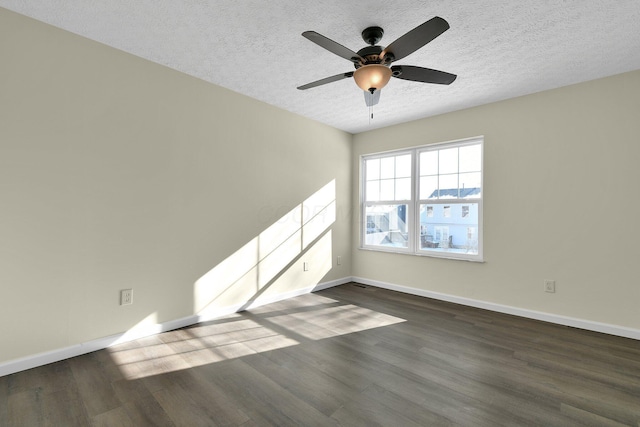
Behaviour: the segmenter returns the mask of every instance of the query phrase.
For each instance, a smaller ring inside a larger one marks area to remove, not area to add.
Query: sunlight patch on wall
[[[305,249],[327,229],[336,219],[336,204],[334,200],[303,226],[302,244],[302,248]]]
[[[285,292],[317,284],[331,270],[331,234],[329,229],[336,219],[336,203],[335,180],[332,180],[300,204],[296,206],[250,241],[197,280],[194,286],[194,312],[204,318],[210,318],[223,308],[245,304],[278,292]],[[302,270],[301,257],[312,267],[306,272]]]
[[[311,286],[320,283],[325,275],[330,272],[332,265],[332,231],[330,230],[319,239],[314,242],[314,244],[306,248],[304,256],[304,260],[299,260],[288,268],[283,270],[279,275],[269,286],[255,301],[259,301],[262,298],[266,298],[271,295],[282,294],[288,292],[294,287],[299,287],[300,284]],[[309,271],[304,271],[302,263],[307,262],[309,267]]]
[[[154,312],[145,318],[129,329],[116,340],[112,344],[117,344],[127,342],[142,337],[147,336],[151,334],[163,332],[158,322],[157,312]]]

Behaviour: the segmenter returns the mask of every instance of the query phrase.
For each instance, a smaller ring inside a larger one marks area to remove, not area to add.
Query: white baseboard
[[[509,306],[451,295],[387,283],[360,277],[353,277],[352,281],[376,287],[454,303],[488,310],[562,325],[623,337],[640,340],[640,330],[626,327],[592,321],[549,313]]]
[[[376,287],[459,304],[518,316],[623,337],[640,340],[640,330],[631,328],[520,308],[498,304],[393,284],[360,277],[346,277],[340,279],[285,293],[271,296],[235,306],[222,308],[206,315],[194,315],[158,324],[150,325],[144,328],[126,332],[55,350],[13,360],[0,364],[0,377],[77,356],[106,348],[118,344],[207,321],[237,312],[245,309],[249,309],[348,283],[352,281]]]
[[[218,309],[214,312],[203,315],[194,315],[158,324],[148,325],[143,328],[92,340],[88,342],[8,361],[0,364],[0,377],[22,371],[107,348],[114,345],[188,326],[218,318],[244,310],[253,308],[340,285],[352,281],[351,277],[344,278],[289,292],[258,299],[242,304]]]

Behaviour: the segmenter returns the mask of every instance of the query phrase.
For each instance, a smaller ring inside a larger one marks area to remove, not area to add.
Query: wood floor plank
[[[0,425],[19,423],[18,425],[33,423],[36,425],[55,426],[63,425],[68,426],[84,426],[89,422],[83,403],[70,369],[69,365],[65,360],[55,364],[51,364],[32,369],[0,379],[0,384],[4,384],[3,390],[10,398],[0,411]],[[11,422],[9,422],[9,414],[11,414]],[[8,421],[2,422],[3,417]]]
[[[475,366],[475,358],[471,364],[468,359],[466,364],[459,364],[456,366],[439,365],[436,373],[429,373],[426,377],[443,385],[460,390],[471,396],[482,397],[492,395],[489,389],[478,389],[477,385],[481,385],[486,380],[482,377],[488,377],[495,364],[486,362],[482,365]],[[380,347],[378,350],[386,350],[394,366],[402,366],[406,362],[407,369],[411,370],[420,365],[415,363],[421,358],[409,353],[404,360],[396,358],[403,352],[411,351],[410,347],[399,350],[397,340],[392,339],[384,344],[388,348]],[[464,381],[465,374],[461,379],[455,380],[458,382],[453,382],[455,377],[451,377],[451,373],[457,372],[479,372],[483,374],[470,378],[471,381]],[[529,400],[525,394],[521,402],[508,400],[504,403],[508,403],[507,408],[517,408],[520,413],[524,405],[529,407]],[[496,386],[508,390],[514,387],[527,387],[526,384],[519,385],[516,383],[503,382],[492,385],[491,382],[496,382],[492,378],[488,386],[492,387]],[[454,353],[442,356],[439,362],[457,358],[461,356]],[[541,412],[534,407],[529,409],[530,415],[536,416],[536,413]],[[502,377],[502,371],[504,371],[504,365],[499,365],[498,378]],[[619,405],[616,409],[620,414],[626,411]],[[510,396],[502,391],[501,395],[503,400]],[[431,360],[426,365],[434,365],[438,360]],[[516,377],[521,370],[516,370],[511,374]],[[528,380],[535,384],[536,379],[529,376]],[[556,418],[556,423],[561,423],[561,418],[559,414]],[[420,375],[425,375],[425,371],[413,371]],[[435,346],[441,350],[441,344],[439,343]],[[627,395],[626,399],[633,399],[633,393],[630,398]],[[468,391],[469,384],[474,386]],[[611,392],[615,396],[615,389]],[[541,411],[546,416],[547,412]],[[443,377],[440,373],[445,373]],[[558,403],[553,406],[558,407]],[[380,351],[376,354],[381,355]],[[577,393],[579,390],[573,390]],[[531,396],[535,398],[540,396]],[[536,380],[540,381],[541,377]],[[629,417],[626,422],[629,422]]]
[[[279,352],[267,352],[243,360],[257,371],[261,372],[284,389],[290,392],[327,416],[331,416],[338,408],[350,399],[357,390],[347,387],[342,383],[315,368],[313,364],[303,363],[297,363]],[[284,358],[286,364],[281,364]]]
[[[172,426],[180,425],[269,426],[329,425],[476,426],[568,426],[579,425],[640,427],[640,341],[591,332],[357,284],[347,284],[174,331],[121,344],[108,349],[0,378],[0,426],[99,425]]]
[[[392,425],[394,424],[406,426],[412,425],[421,426],[445,426],[452,425],[452,421],[448,418],[442,415],[432,411],[419,404],[410,401],[380,385],[375,384],[365,390],[357,398],[350,401],[345,405],[348,408],[353,408],[353,412],[361,412],[361,409],[370,406],[372,411],[375,407],[376,419],[383,425]]]
[[[42,393],[48,393],[64,389],[75,385],[71,373],[69,364],[66,360],[61,362],[46,365],[27,370],[20,373],[20,375],[12,375],[8,376],[8,385],[10,394],[20,393],[26,391],[38,389]]]
[[[104,368],[104,364],[98,359],[94,353],[90,353],[79,357],[73,358],[68,361],[71,368],[72,375],[82,396],[84,405],[90,418],[121,406],[119,401],[112,386],[112,378],[110,378]]]
[[[367,355],[353,349],[342,346],[333,339],[316,342],[312,342],[302,346],[281,349],[281,353],[288,355],[302,362],[311,363],[315,363],[317,368],[321,370],[328,377],[342,384],[342,387],[361,391],[372,385],[374,380],[371,376],[371,368],[358,364],[354,364],[353,361],[359,359],[366,359]]]
[[[41,396],[42,400],[42,425],[54,427],[59,426],[73,427],[77,426],[79,427],[88,425],[89,418],[83,405],[82,398],[76,387],[72,386],[61,390],[45,393]]]
[[[334,424],[319,411],[304,401],[280,386],[265,375],[259,372],[242,360],[239,359],[223,363],[227,368],[217,369],[208,369],[202,373],[219,387],[224,389],[235,401],[241,407],[243,412],[250,416],[255,421],[264,425],[295,426],[302,425],[329,425]]]
[[[124,407],[121,406],[102,413],[94,417],[93,417],[91,425],[94,427],[111,427],[115,426],[122,427],[138,427],[130,418],[127,413]]]
[[[175,425],[168,416],[157,400],[152,396],[138,399],[124,403],[123,405],[129,418],[135,426],[171,427]]]
[[[43,425],[43,417],[39,391],[35,389],[12,394],[8,398],[7,404],[8,408],[8,426],[39,426]]]
[[[173,384],[168,388],[155,392],[154,396],[166,413],[176,426],[194,427],[203,426],[217,426],[214,415],[209,413],[207,407],[201,407],[191,399],[188,393],[178,384]]]
[[[390,371],[394,372],[394,376],[409,377],[421,384],[429,384],[427,396],[417,403],[424,405],[428,405],[432,402],[437,402],[436,406],[428,406],[435,413],[466,425],[491,425],[509,417],[518,418],[507,411],[498,411],[490,404],[486,404],[482,399],[478,399],[478,395],[489,396],[492,402],[497,398],[498,391],[485,384],[476,384],[454,372],[428,362],[416,352],[385,345],[377,345],[370,351],[383,365],[375,372]],[[375,380],[384,387],[409,399],[412,399],[396,386],[397,378],[382,377]],[[350,340],[345,340],[344,345],[354,345]],[[423,396],[422,390],[418,390],[416,396]],[[438,389],[437,395],[432,394],[433,389]],[[373,361],[369,360],[365,363],[370,366]],[[461,407],[466,409],[462,412]]]
[[[9,376],[1,376],[0,379],[0,425],[8,425],[9,421],[8,420],[8,405],[9,389],[8,380]]]
[[[241,408],[237,405],[233,397],[229,395],[228,391],[217,386],[213,382],[207,381],[199,369],[196,368],[176,378],[176,383],[179,384],[193,402],[202,408],[206,408],[206,412],[215,419],[217,424],[226,426],[241,425],[251,420],[249,416],[243,412]]]
[[[581,425],[597,427],[620,427],[628,425],[598,415],[563,403],[561,407],[562,414],[566,414]]]
[[[560,372],[566,375],[579,377],[614,388],[619,388],[628,393],[635,394],[640,396],[640,377],[621,373],[618,365],[614,366],[606,365],[587,360],[582,360],[580,364],[576,364],[576,358],[562,354],[552,353],[535,349],[529,349],[526,351],[517,351],[513,357],[526,362],[530,365],[553,372]]]
[[[125,409],[128,416],[135,425],[142,426],[146,425],[161,426],[173,426],[173,423],[156,400],[148,389],[143,381],[132,381],[123,379],[112,382],[112,386],[117,397]]]

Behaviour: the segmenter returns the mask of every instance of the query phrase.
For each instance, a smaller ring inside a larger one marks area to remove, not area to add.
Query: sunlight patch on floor
[[[319,340],[360,332],[375,328],[390,326],[404,321],[404,319],[312,294],[303,296],[240,313],[233,314],[217,320],[113,346],[108,349],[114,362],[128,381],[244,357]]]

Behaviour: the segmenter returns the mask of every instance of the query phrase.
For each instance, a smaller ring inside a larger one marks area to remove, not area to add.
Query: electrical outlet
[[[341,256],[337,256],[337,265],[341,265]]]
[[[132,289],[124,289],[126,290],[121,290],[120,301],[120,305],[131,305],[132,303],[133,293]]]
[[[309,269],[309,263],[307,262],[303,262],[303,271],[308,271]]]
[[[555,293],[555,287],[556,285],[555,280],[545,280],[544,283],[544,288],[545,292],[551,293]]]

